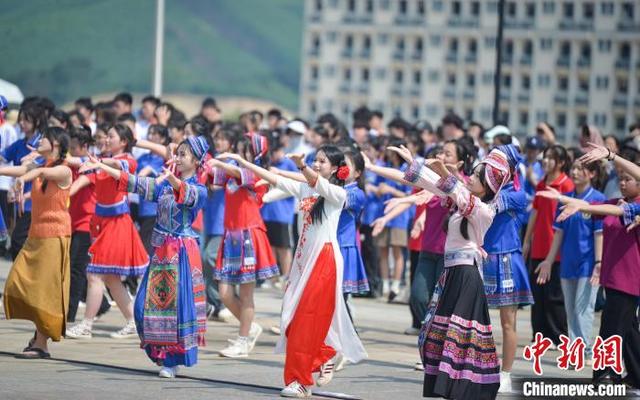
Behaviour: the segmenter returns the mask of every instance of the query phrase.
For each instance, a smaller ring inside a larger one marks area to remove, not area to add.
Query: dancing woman
[[[26,166],[0,167],[0,175],[17,176],[15,184],[18,198],[22,198],[26,182],[33,182],[31,193],[32,208],[31,213],[32,220],[27,239],[17,256],[5,284],[4,293],[4,309],[7,319],[24,319],[33,321],[36,326],[36,333],[18,358],[49,358],[47,344],[48,338],[57,341],[64,335],[69,296],[71,221],[67,208],[69,199],[69,191],[72,181],[72,171],[64,163],[69,143],[69,137],[62,128],[53,127],[44,129],[44,135],[37,150],[40,155],[46,158],[46,166],[28,171]]]
[[[303,225],[284,297],[281,324],[281,336],[276,348],[276,352],[286,352],[284,379],[286,386],[281,392],[281,396],[301,398],[312,396],[309,387],[314,384],[312,373],[319,370],[322,384],[330,383],[325,373],[332,374],[334,356],[339,352],[349,361],[355,363],[367,356],[350,320],[342,294],[343,260],[337,239],[338,223],[348,194],[343,187],[349,174],[343,153],[335,146],[328,145],[319,148],[312,168],[304,163],[304,153],[290,156],[307,180],[306,184],[282,177],[259,167],[234,154],[224,154],[218,157],[235,159],[242,167],[250,170],[275,187],[300,199],[299,211],[303,217]]]
[[[466,186],[456,179],[440,160],[428,160],[425,165],[415,162],[410,151],[403,148],[389,148],[402,156],[411,166],[403,176],[406,181],[447,199],[448,205],[456,210],[449,218],[445,246],[445,269],[438,282],[420,334],[419,347],[425,370],[423,393],[425,397],[439,396],[458,399],[495,399],[499,386],[499,366],[480,269],[486,254],[480,247],[496,213],[493,201],[510,178],[509,165],[505,153],[495,149],[476,167]]]
[[[168,169],[157,179],[137,176],[105,165],[94,158],[87,168],[99,168],[118,182],[118,189],[138,194],[146,201],[158,203],[158,215],[152,236],[153,256],[142,280],[135,302],[135,320],[142,347],[153,362],[163,366],[158,375],[167,378],[174,378],[179,365],[191,366],[197,363],[198,346],[204,345],[206,326],[206,303],[204,295],[204,283],[197,234],[191,227],[198,212],[204,205],[207,195],[205,187],[197,182],[197,173],[207,153],[208,145],[204,137],[190,137],[178,146],[175,163],[179,178]]]

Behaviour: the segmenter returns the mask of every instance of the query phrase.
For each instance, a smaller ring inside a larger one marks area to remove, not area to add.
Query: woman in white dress
[[[281,336],[276,347],[276,353],[286,353],[284,373],[285,388],[281,392],[281,396],[302,398],[311,396],[310,386],[314,384],[312,373],[318,371],[320,375],[315,383],[320,386],[328,384],[332,377],[336,353],[353,363],[368,357],[350,321],[342,294],[343,262],[337,237],[338,223],[347,195],[343,187],[349,174],[344,155],[337,147],[329,145],[319,148],[312,168],[304,163],[304,154],[294,154],[289,156],[297,165],[308,183],[301,183],[275,174],[246,161],[234,154],[221,154],[218,159],[234,159],[244,168],[249,169],[274,187],[299,199],[299,212],[303,217],[302,228],[284,297],[281,322]]]

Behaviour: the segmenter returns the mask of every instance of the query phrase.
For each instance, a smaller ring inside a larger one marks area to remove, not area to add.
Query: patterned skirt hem
[[[487,302],[489,308],[497,308],[507,306],[523,306],[530,305],[534,304],[534,299],[530,291],[529,293],[503,294],[487,295]]]
[[[223,272],[217,269],[214,269],[214,279],[227,284],[242,284],[254,282],[258,280],[265,280],[280,275],[279,267],[276,265],[268,267],[264,267],[257,271],[239,272],[235,272],[231,273],[227,272]]]
[[[133,276],[139,276],[143,275],[148,265],[148,263],[142,266],[108,266],[92,264],[89,264],[86,269],[87,274],[88,273],[108,275]]]
[[[370,291],[370,286],[369,288],[368,280],[361,280],[359,281],[344,281],[342,287],[343,293],[365,293]]]

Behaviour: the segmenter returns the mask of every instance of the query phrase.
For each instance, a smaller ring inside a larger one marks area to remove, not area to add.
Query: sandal
[[[24,349],[23,353],[21,354],[16,355],[15,358],[22,359],[48,359],[51,357],[49,353],[39,348],[33,347],[29,347]]]
[[[29,345],[22,350],[24,352],[28,351],[27,349],[31,348],[35,342],[37,333],[37,331],[36,331],[31,339],[29,340],[28,344]]]

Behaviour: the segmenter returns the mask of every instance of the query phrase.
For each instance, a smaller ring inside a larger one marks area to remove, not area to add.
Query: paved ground
[[[181,370],[179,378],[174,380],[157,378],[157,367],[150,363],[138,346],[137,340],[113,340],[107,335],[120,327],[124,321],[115,307],[100,321],[95,324],[93,339],[88,341],[63,340],[50,346],[53,359],[46,361],[17,360],[12,356],[24,347],[33,330],[33,325],[27,321],[8,321],[0,318],[0,399],[15,400],[100,399],[234,399],[277,398],[282,384],[283,355],[272,354],[277,337],[267,332],[269,326],[277,324],[280,310],[280,295],[276,290],[266,289],[257,291],[257,321],[266,329],[250,358],[242,360],[221,359],[216,353],[237,333],[237,324],[231,323],[208,322],[207,345],[200,353],[200,362],[195,367]],[[355,317],[362,340],[370,356],[368,360],[357,365],[350,365],[335,375],[333,382],[322,392],[314,391],[315,396],[337,397],[341,393],[347,398],[378,399],[421,399],[422,372],[414,371],[413,366],[418,359],[415,336],[407,336],[402,333],[410,323],[408,306],[400,304],[388,304],[379,300],[355,299]],[[513,373],[515,377],[532,377],[531,363],[522,359],[522,349],[532,335],[528,310],[522,310],[518,316],[519,343],[518,356]],[[545,377],[579,378],[589,376],[589,371],[561,371],[554,366],[558,352],[548,352],[543,360]],[[491,317],[496,324],[495,337],[499,350],[502,343],[498,313],[492,310]],[[4,283],[10,264],[0,260],[0,288]],[[520,398],[519,394],[500,398]]]

